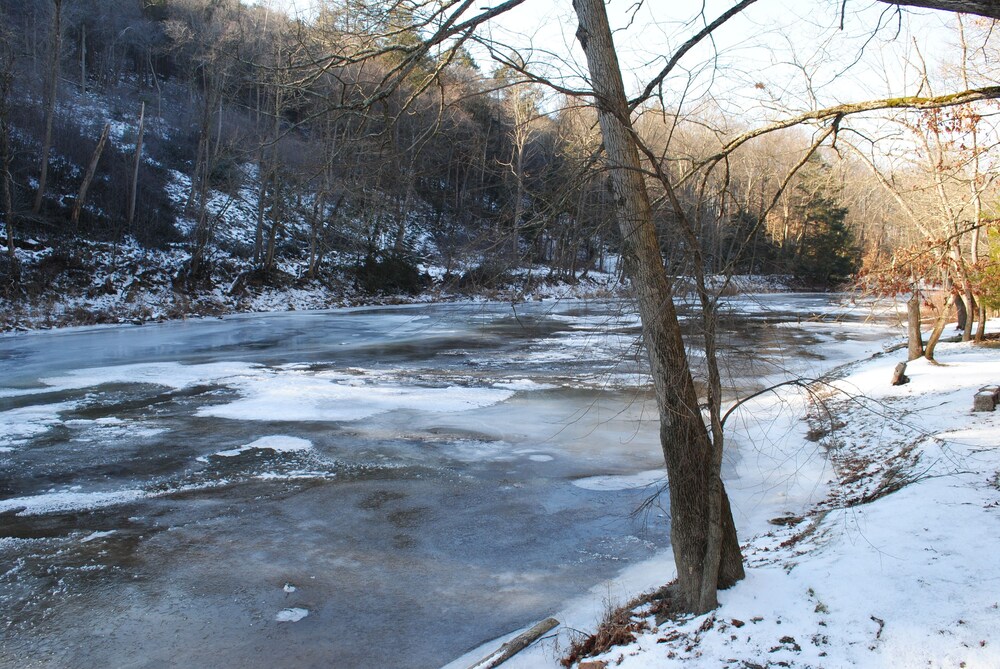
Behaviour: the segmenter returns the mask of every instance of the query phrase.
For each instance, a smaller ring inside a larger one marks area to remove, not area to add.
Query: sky
[[[807,2],[784,0],[760,0],[720,29],[700,47],[687,54],[669,84],[665,103],[690,109],[713,108],[727,115],[750,115],[758,120],[845,102],[915,93],[920,80],[915,62],[922,56],[933,75],[940,69],[939,61],[955,50],[954,15],[928,10],[906,9],[902,11],[873,0],[814,0]],[[700,18],[701,0],[671,3],[648,0],[610,0],[608,7],[627,87],[635,93],[663,65],[675,49],[708,21],[732,6],[732,0],[704,0],[705,14]],[[480,34],[519,53],[547,77],[574,88],[584,87],[585,66],[574,36],[576,23],[570,0],[528,0],[523,5],[487,25]],[[317,0],[269,0],[272,7],[307,14]],[[474,54],[489,72],[486,50],[473,48]],[[841,30],[841,8],[846,9]]]

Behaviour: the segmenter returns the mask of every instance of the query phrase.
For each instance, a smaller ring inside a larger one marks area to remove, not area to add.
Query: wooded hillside
[[[515,53],[503,55],[507,65],[475,61],[462,45],[435,48],[414,67],[400,67],[429,28],[404,6],[351,0],[330,3],[306,20],[234,0],[27,0],[0,2],[0,137],[7,178],[3,180],[1,284],[13,311],[72,295],[140,302],[143,291],[159,290],[181,315],[266,289],[324,291],[330,304],[418,294],[428,290],[469,293],[505,289],[523,293],[538,282],[579,282],[598,272],[614,272],[618,244],[595,114],[587,98],[559,96],[520,73]],[[636,128],[681,185],[677,192],[701,230],[699,241],[712,273],[795,275],[802,286],[829,287],[850,279],[864,258],[889,250],[908,234],[889,224],[900,215],[889,194],[855,177],[864,169],[795,128],[759,138],[726,156],[724,166],[685,180],[745,127],[710,111],[668,111],[649,101],[637,108]],[[653,189],[666,259],[673,272],[683,274],[690,254],[676,229],[675,213]]]

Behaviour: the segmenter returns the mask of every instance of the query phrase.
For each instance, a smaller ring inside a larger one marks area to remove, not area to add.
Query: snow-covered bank
[[[743,410],[732,437],[739,447],[738,477],[728,483],[748,565],[747,579],[720,596],[721,606],[709,615],[659,623],[642,608],[635,617],[636,641],[585,661],[613,667],[999,667],[1000,657],[1000,413],[971,413],[973,395],[983,386],[1000,382],[1000,345],[942,344],[938,349],[939,366],[920,360],[907,366],[908,385],[890,387],[891,372],[903,353],[879,355],[840,367],[813,397],[789,388],[754,401]],[[565,624],[558,633],[510,662],[511,667],[554,667],[581,630],[592,630],[606,607],[670,580],[673,569],[669,554],[626,571],[619,580],[595,591],[555,615]],[[448,667],[459,667],[482,649]]]
[[[354,272],[354,260],[346,257],[319,278],[309,279],[304,260],[283,262],[268,282],[261,281],[255,264],[250,259],[218,253],[211,276],[198,286],[183,286],[177,281],[190,254],[179,246],[160,251],[144,248],[129,238],[119,245],[78,240],[69,251],[31,240],[32,250],[17,249],[25,291],[15,299],[0,295],[0,332],[86,325],[158,322],[194,317],[232,314],[316,310],[345,307],[479,300],[507,302],[622,297],[629,295],[627,284],[616,271],[617,259],[610,259],[604,272],[593,269],[566,277],[553,274],[547,266],[512,268],[489,286],[463,285],[459,278],[466,267],[449,274],[444,267],[431,263],[418,266],[427,285],[417,294],[368,292],[359,287]],[[714,279],[712,284],[732,294],[785,292],[790,289],[790,276],[738,276]]]

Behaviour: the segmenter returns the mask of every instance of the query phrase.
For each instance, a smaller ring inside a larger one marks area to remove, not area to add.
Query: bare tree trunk
[[[86,25],[85,23],[81,25],[80,61],[80,90],[82,94],[86,94]]]
[[[525,150],[524,143],[519,140],[516,143],[515,175],[516,187],[514,209],[512,224],[512,234],[511,249],[513,256],[514,262],[517,262],[520,254],[520,234],[521,218],[523,217],[524,203],[524,156]]]
[[[263,147],[261,147],[258,163],[258,183],[257,204],[256,221],[254,241],[254,263],[261,263],[263,256],[264,234],[264,222],[267,203],[267,185],[270,178],[269,168],[265,170],[265,163],[263,155]]]
[[[924,352],[922,339],[921,322],[921,298],[918,290],[915,286],[907,303],[908,356],[908,360],[914,360],[923,356]]]
[[[961,303],[965,312],[965,319],[962,325],[962,341],[966,342],[971,341],[973,333],[973,323],[978,312],[978,307],[971,288],[967,287],[965,291],[961,294]]]
[[[397,226],[393,248],[394,254],[401,256],[406,252],[406,233],[408,220],[414,197],[414,183],[416,176],[416,153],[410,160],[406,175],[406,190],[402,204],[397,219]]]
[[[345,195],[341,194],[328,213],[325,209],[325,203],[320,208],[315,223],[314,236],[315,248],[310,263],[309,278],[315,279],[321,266],[327,249],[326,245],[322,243],[321,236],[322,228],[326,225],[326,221],[330,219],[336,219],[337,214],[345,199]],[[326,193],[325,189],[322,195],[325,201]],[[328,183],[326,187],[330,187]]]
[[[324,210],[326,193],[324,189],[316,194],[310,218],[309,260],[306,275],[310,280],[315,278],[316,261],[319,247],[320,219],[320,215]]]
[[[13,207],[13,192],[11,165],[13,158],[10,145],[11,131],[9,120],[9,111],[10,95],[13,82],[13,50],[5,38],[0,44],[0,54],[2,69],[0,69],[0,183],[2,187],[3,209],[6,232],[7,252],[10,264],[13,283],[19,283],[18,262],[14,238],[15,224],[15,215]]]
[[[603,0],[573,0],[579,23],[577,37],[585,53],[597,101],[598,115],[610,168],[610,183],[621,233],[624,266],[636,293],[660,417],[660,436],[668,474],[671,510],[671,535],[682,605],[690,611],[703,612],[717,606],[715,587],[704,588],[706,581],[725,588],[744,576],[735,527],[724,488],[713,472],[713,448],[702,417],[673,299],[673,286],[665,270],[653,221],[650,202],[631,128],[630,113]],[[719,560],[708,560],[713,508],[711,496],[717,495],[718,525],[722,527],[718,548]]]
[[[274,221],[269,231],[268,241],[264,258],[263,267],[265,276],[270,277],[274,269],[276,257],[276,244],[280,230],[280,226],[278,222]]]
[[[950,294],[946,300],[937,318],[933,329],[928,339],[924,352],[924,356],[927,360],[934,361],[933,357],[936,346],[942,335],[948,320],[948,316],[952,307],[955,302],[955,294]]]
[[[260,146],[258,174],[259,183],[258,198],[257,223],[255,234],[255,249],[254,258],[266,274],[270,273],[274,250],[273,245],[276,239],[279,215],[279,164],[278,143],[281,133],[281,120],[283,112],[283,96],[281,87],[276,81],[274,87],[273,110],[270,146],[270,156],[267,160],[265,170],[265,160],[266,140]],[[270,194],[272,200],[270,213],[271,223],[265,248],[264,223],[267,199]],[[275,58],[276,63],[281,61],[280,48]],[[266,186],[269,180],[271,184],[270,189]]]
[[[143,101],[141,104],[139,121],[137,131],[136,147],[135,152],[127,221],[130,231],[134,220],[137,195],[138,177],[139,169],[141,162],[144,128],[144,117],[145,105]]]
[[[283,213],[282,210],[281,189],[279,185],[279,176],[276,170],[273,173],[273,178],[271,190],[272,201],[271,216],[271,225],[268,233],[267,242],[264,253],[262,266],[265,276],[270,276],[274,268],[276,256],[276,245],[279,233],[282,226],[281,221]]]
[[[198,214],[194,232],[194,248],[188,266],[188,281],[189,285],[200,279],[203,271],[202,264],[205,258],[205,253],[212,237],[212,227],[209,222],[207,209],[208,203],[209,177],[208,179],[209,164],[207,154],[200,170],[196,169],[195,177],[199,184],[198,200],[199,204]]]
[[[955,297],[957,298],[954,300],[956,308],[956,329],[964,332],[966,330],[966,326],[968,322],[968,311],[966,306],[966,302],[964,298],[964,294]]]
[[[86,195],[87,191],[95,173],[101,155],[107,140],[110,130],[110,123],[106,123],[103,129],[79,190],[77,197],[74,204],[71,216],[71,222],[75,227],[79,222],[79,218]]]
[[[46,188],[48,164],[52,141],[52,134],[57,90],[61,40],[61,20],[62,0],[53,0],[54,6],[54,12],[52,28],[50,63],[46,90],[45,105],[45,131],[40,156],[40,170],[38,188],[32,211],[35,215],[40,212]]]
[[[194,205],[196,195],[206,189],[202,189],[201,179],[208,179],[211,150],[211,118],[214,102],[215,80],[203,73],[204,88],[203,95],[204,97],[199,129],[199,140],[191,177],[191,187],[184,211],[189,213]]]
[[[162,116],[161,111],[162,94],[158,76],[154,68],[151,54],[151,50],[147,49],[147,60],[152,78],[157,91],[157,105],[156,118],[161,120]]]

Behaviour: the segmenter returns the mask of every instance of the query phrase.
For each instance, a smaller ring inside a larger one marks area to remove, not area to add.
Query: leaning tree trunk
[[[650,201],[633,137],[628,104],[603,0],[573,0],[579,23],[577,36],[586,56],[597,103],[600,124],[610,170],[610,184],[622,237],[623,262],[637,298],[660,417],[660,435],[670,486],[671,536],[682,606],[693,612],[706,612],[717,605],[715,587],[706,596],[702,586],[707,580],[725,588],[744,576],[742,558],[728,501],[712,467],[712,445],[701,413],[672,296],[673,285],[665,270],[653,221]],[[713,506],[721,510],[718,522],[721,529],[721,560],[707,559]],[[723,499],[712,501],[713,493]]]
[[[71,222],[74,226],[78,225],[81,212],[85,202],[86,195],[92,180],[95,174],[98,163],[101,156],[110,132],[111,123],[106,123],[103,129],[79,190],[71,214]]]
[[[948,320],[948,316],[952,307],[955,302],[955,294],[950,294],[947,298],[935,322],[935,324],[929,337],[924,352],[924,356],[927,360],[934,361],[934,354],[936,346],[942,335]]]

